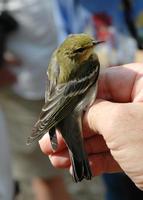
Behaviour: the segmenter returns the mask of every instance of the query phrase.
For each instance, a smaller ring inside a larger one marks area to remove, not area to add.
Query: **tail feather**
[[[92,176],[88,160],[87,155],[85,151],[83,141],[81,135],[81,127],[79,123],[80,122],[77,115],[74,113],[72,113],[72,114],[68,116],[63,120],[59,123],[57,128],[59,129],[62,135],[64,140],[68,147],[70,156],[71,162],[73,169],[73,176],[75,180],[75,182],[78,182],[85,178],[85,179],[90,180]]]
[[[91,170],[89,164],[89,163],[87,158],[80,159],[82,160],[76,159],[78,158],[69,151],[70,156],[71,160],[72,167],[73,173],[73,177],[75,181],[75,182],[79,182],[83,180],[84,179],[91,180],[92,176]]]
[[[52,127],[49,131],[50,140],[51,144],[53,150],[56,150],[58,146],[57,138],[56,133],[55,127]]]

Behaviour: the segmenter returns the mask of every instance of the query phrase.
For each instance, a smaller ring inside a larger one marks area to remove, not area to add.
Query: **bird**
[[[31,136],[27,139],[27,144],[30,144],[40,139],[44,134],[49,133],[52,149],[56,150],[58,145],[56,133],[56,130],[58,130],[62,136],[68,148],[71,163],[73,172],[73,177],[75,182],[79,182],[84,179],[91,180],[92,174],[89,163],[87,154],[85,150],[82,135],[82,118],[84,113],[88,107],[92,105],[96,97],[97,86],[100,69],[100,63],[97,55],[95,52],[95,46],[101,43],[103,41],[96,41],[95,38],[85,33],[81,33],[77,34],[72,34],[67,37],[63,42],[53,53],[50,61],[48,66],[47,77],[48,75],[45,94],[45,103],[43,107],[39,117],[33,128]]]

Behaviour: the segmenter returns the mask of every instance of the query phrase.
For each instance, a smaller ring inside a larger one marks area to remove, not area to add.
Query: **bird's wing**
[[[57,85],[58,78],[60,73],[60,68],[58,62],[57,63],[56,51],[54,52],[49,64],[47,74],[48,75],[46,87],[45,96],[45,102],[47,102],[49,98],[53,95],[53,92],[55,95],[55,89]]]
[[[33,129],[32,135],[28,138],[28,143],[30,143],[38,139],[39,139],[53,127],[55,126],[69,114],[74,110],[77,105],[81,100],[83,98],[87,91],[97,80],[99,72],[99,65],[98,65],[87,75],[89,76],[84,77],[79,80],[72,80],[67,83],[63,84],[59,84],[55,87],[54,92],[52,92],[50,96],[49,94],[45,104],[42,109],[38,122],[35,125]]]

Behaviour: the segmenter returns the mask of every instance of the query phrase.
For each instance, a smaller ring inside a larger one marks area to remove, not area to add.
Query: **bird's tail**
[[[87,155],[84,148],[83,141],[81,137],[81,133],[80,127],[79,120],[77,120],[77,116],[76,116],[73,114],[72,114],[65,118],[61,123],[59,123],[58,129],[59,129],[67,145],[69,150],[70,158],[73,170],[73,176],[75,180],[75,182],[78,182],[85,178],[85,179],[90,180],[92,176],[88,160]]]
[[[92,175],[91,170],[90,168],[88,159],[87,159],[85,155],[82,159],[81,157],[81,160],[77,159],[76,155],[72,154],[72,153],[70,150],[69,152],[72,166],[72,171],[75,182],[79,182],[83,180],[84,179],[91,180]]]

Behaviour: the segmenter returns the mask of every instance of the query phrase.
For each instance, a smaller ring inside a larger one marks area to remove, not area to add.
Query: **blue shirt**
[[[84,32],[84,29],[89,22],[90,20],[91,15],[88,10],[84,8],[81,4],[78,3],[78,1],[70,0],[53,0],[53,5],[55,9],[54,16],[55,14],[55,20],[57,24],[59,40],[59,43],[61,43],[65,38],[68,34],[75,33],[79,33]]]
[[[60,18],[57,13],[56,21],[58,17],[62,22],[64,25],[65,32],[70,33],[76,33],[83,32],[83,28],[86,23],[87,13],[84,11],[87,10],[93,14],[104,13],[112,19],[112,24],[118,31],[126,34],[129,33],[127,25],[124,18],[124,11],[122,3],[122,0],[70,0],[54,0],[56,3],[59,10],[60,16]],[[131,14],[136,25],[138,31],[141,37],[142,36],[143,38],[143,0],[132,0],[132,12]]]

